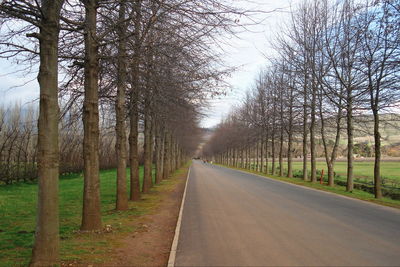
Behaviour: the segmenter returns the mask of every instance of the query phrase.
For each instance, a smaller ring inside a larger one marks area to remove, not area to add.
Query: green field
[[[353,170],[355,178],[359,178],[362,179],[366,178],[369,180],[373,180],[374,162],[366,161],[364,162],[354,162],[354,170]],[[388,179],[392,180],[396,180],[400,182],[400,162],[387,162],[383,161],[381,164],[381,176]],[[347,162],[335,162],[335,172],[339,175],[345,177],[347,172]],[[327,168],[326,163],[322,161],[317,161],[317,170],[324,170],[325,174],[327,173]],[[293,162],[293,169],[298,170],[302,170],[302,162]],[[312,169],[311,168],[311,164],[309,161],[308,170]],[[287,167],[286,163],[284,163],[285,170]]]
[[[16,184],[7,186],[0,186],[0,266],[11,266],[26,265],[30,258],[33,241],[35,226],[37,195],[37,184]],[[61,255],[62,259],[72,261],[77,260],[79,263],[79,254],[87,255],[90,251],[95,258],[109,249],[109,245],[106,241],[102,233],[83,234],[78,232],[81,221],[83,186],[83,179],[82,174],[71,174],[60,179],[60,223]],[[151,193],[141,197],[147,201],[129,202],[129,211],[119,212],[115,211],[116,170],[106,170],[100,172],[101,184],[101,200],[103,224],[111,224],[114,230],[130,232],[134,230],[127,227],[124,230],[124,220],[131,220],[132,216],[137,216],[145,213],[153,206],[157,204],[157,195]],[[172,183],[171,179],[162,182],[162,187]],[[155,186],[152,191],[158,190],[159,186]],[[141,168],[140,172],[142,178],[143,169]],[[153,201],[146,200],[153,198]]]

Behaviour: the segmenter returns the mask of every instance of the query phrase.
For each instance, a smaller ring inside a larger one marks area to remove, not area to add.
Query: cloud
[[[16,67],[12,62],[2,59],[0,61],[0,105],[7,105],[12,104],[17,102],[21,104],[31,103],[39,98],[39,87],[38,83],[36,79],[36,75],[32,73],[28,74],[20,72],[16,72],[17,65]]]

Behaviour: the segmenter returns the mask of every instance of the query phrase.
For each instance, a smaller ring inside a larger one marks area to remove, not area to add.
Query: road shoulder
[[[154,194],[158,194],[157,201],[152,208],[149,214],[139,216],[131,219],[131,223],[128,226],[131,230],[128,234],[115,236],[109,243],[114,245],[108,256],[107,254],[102,256],[107,259],[103,265],[106,266],[166,266],[169,258],[171,245],[173,241],[180,205],[183,195],[188,171],[190,167],[185,167],[177,174],[167,180],[168,186],[161,185]]]

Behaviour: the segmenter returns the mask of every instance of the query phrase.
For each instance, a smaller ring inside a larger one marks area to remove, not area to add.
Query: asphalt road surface
[[[230,169],[195,161],[192,166],[187,188],[175,265],[180,266],[400,266],[400,210],[371,204],[272,180]]]

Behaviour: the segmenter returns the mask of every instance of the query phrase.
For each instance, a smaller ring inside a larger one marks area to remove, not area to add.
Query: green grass
[[[94,262],[101,261],[101,257],[110,249],[109,239],[118,234],[131,232],[135,230],[130,225],[133,217],[149,213],[156,206],[160,203],[157,190],[168,190],[169,187],[173,187],[176,181],[172,179],[165,180],[159,185],[153,187],[150,193],[142,196],[142,201],[129,203],[129,210],[122,212],[115,211],[116,170],[105,170],[100,172],[101,186],[101,200],[103,225],[112,225],[113,233],[82,233],[78,231],[81,223],[82,200],[83,196],[83,179],[82,174],[71,174],[60,179],[60,227],[61,249],[61,260],[82,263],[82,259]],[[34,238],[37,196],[37,184],[20,184],[0,186],[0,266],[13,266],[26,265],[30,259]],[[142,166],[140,170],[141,178],[143,174]]]
[[[366,178],[373,181],[374,162],[368,161],[364,161],[362,162],[353,162],[354,170],[354,176],[357,178]],[[396,180],[400,182],[400,162],[389,162],[381,161],[381,176],[392,180]],[[336,162],[334,168],[336,173],[342,176],[346,176],[347,170],[347,162]],[[317,169],[320,170],[324,169],[325,173],[327,172],[327,168],[326,163],[322,161],[317,161]],[[302,170],[302,162],[293,162],[293,169],[298,170]],[[287,163],[284,163],[284,168],[287,169]],[[309,162],[308,168],[310,171],[311,166]]]
[[[327,186],[326,183],[322,184],[318,183],[313,183],[308,181],[304,181],[299,178],[293,178],[281,177],[274,175],[266,174],[250,170],[221,165],[222,166],[234,169],[236,169],[266,177],[295,184],[312,188],[319,190],[325,191],[342,195],[362,200],[371,202],[382,205],[398,208],[400,209],[400,200],[395,200],[385,197],[381,199],[375,199],[373,194],[360,190],[355,189],[351,192],[347,192],[345,186],[336,185],[333,187]]]

